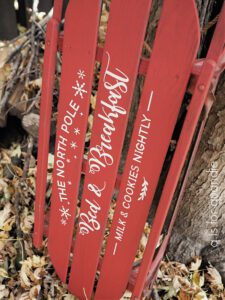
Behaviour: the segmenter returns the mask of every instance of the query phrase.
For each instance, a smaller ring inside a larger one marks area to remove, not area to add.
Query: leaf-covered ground
[[[76,299],[67,292],[66,285],[62,284],[55,273],[47,253],[47,239],[45,239],[44,245],[44,249],[40,252],[34,249],[32,243],[32,233],[34,218],[34,213],[33,209],[35,192],[35,184],[36,162],[35,158],[31,156],[29,169],[26,179],[22,181],[22,176],[23,172],[22,167],[24,162],[27,158],[27,153],[22,151],[20,144],[14,144],[8,149],[1,149],[0,180],[0,299]],[[194,300],[209,299],[213,300],[220,299],[225,299],[224,287],[218,272],[213,266],[204,264],[200,257],[195,257],[188,266],[177,262],[162,261],[155,286],[159,299],[173,299]],[[141,258],[150,228],[146,226],[145,233],[142,238],[139,251],[137,255],[137,259]],[[49,165],[49,175],[51,174],[52,168],[52,155]],[[130,293],[126,292],[124,299],[129,299]]]

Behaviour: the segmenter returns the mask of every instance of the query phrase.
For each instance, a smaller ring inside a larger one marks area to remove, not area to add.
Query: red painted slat
[[[180,202],[182,199],[189,173],[195,157],[203,132],[207,118],[213,102],[208,99],[205,105],[205,115],[198,132],[193,151],[190,158],[181,187],[176,205],[170,222],[169,227],[162,243],[159,249],[157,249],[157,253],[154,257],[153,263],[149,262],[150,266],[147,273],[147,276],[144,281],[145,287],[149,286],[151,281],[151,286],[154,281],[154,277],[157,275],[157,271],[160,265],[160,261],[162,260],[172,232],[173,225],[175,221],[179,206]],[[146,247],[144,256],[146,256],[145,261],[142,266],[147,264],[146,260],[151,261],[151,253],[149,253],[150,246],[153,250],[156,248],[156,244],[154,247],[154,241],[149,237],[147,246]],[[131,290],[135,290],[134,287],[136,282],[135,280]],[[154,224],[153,223],[151,231],[152,233]],[[133,291],[133,297],[136,292]],[[176,157],[174,156],[173,160]],[[159,237],[157,241],[158,243]],[[160,219],[161,221],[161,214]],[[189,110],[190,112],[190,107]],[[166,211],[166,206],[165,209]],[[129,281],[130,283],[130,278]]]
[[[181,170],[186,158],[187,153],[192,140],[193,135],[199,119],[204,102],[204,100],[207,95],[208,89],[203,94],[198,85],[197,89],[198,91],[194,98],[193,98],[190,106],[188,112],[180,138],[176,148],[176,152],[171,166],[169,172],[163,191],[158,208],[156,213],[146,249],[144,255],[143,261],[141,265],[140,271],[138,275],[137,281],[132,299],[139,299],[141,295],[145,279],[148,273],[149,268],[152,263],[153,258],[158,241],[168,212],[177,183],[178,182]],[[205,85],[209,88],[214,71],[214,66],[209,65],[207,71],[204,66],[202,71],[206,71],[204,81]],[[195,107],[193,111],[193,101],[195,101],[194,105]],[[193,123],[193,116],[197,116],[196,117]]]
[[[75,243],[74,255],[70,277],[69,286],[70,291],[81,299],[90,299],[98,264],[102,242],[108,214],[108,211],[114,188],[127,123],[128,115],[133,94],[146,27],[150,9],[151,1],[147,0],[140,1],[138,0],[115,0],[111,2],[108,28],[103,56],[101,73],[99,85],[97,105],[94,118],[94,124],[89,154],[80,214],[78,231]]]
[[[38,149],[37,170],[36,191],[35,206],[34,239],[34,243],[35,247],[40,248],[42,245],[44,226],[44,211],[46,195],[46,190],[47,170],[49,147],[50,130],[52,106],[52,95],[53,91],[56,62],[57,47],[59,31],[59,24],[61,19],[62,5],[62,0],[55,1],[53,18],[48,23],[46,31],[45,46],[44,61],[43,72],[42,91],[40,104],[40,121],[39,134]]]
[[[214,75],[216,65],[217,65],[224,47],[225,39],[225,4],[220,16],[220,18],[206,59],[204,63],[194,91],[188,111],[180,136],[176,149],[165,184],[163,190],[159,205],[157,209],[153,224],[142,262],[133,294],[133,299],[140,299],[143,288],[145,279],[152,264],[154,254],[157,243],[173,198],[174,193],[191,144],[200,116],[206,98]],[[201,131],[198,137],[197,144],[199,143],[201,134],[204,126],[201,126]],[[197,148],[195,145],[195,152]],[[174,216],[172,221],[174,221]]]
[[[51,259],[57,273],[64,282],[67,275],[76,211],[76,207],[79,187],[83,157],[85,139],[92,86],[95,60],[99,18],[101,6],[101,1],[97,0],[92,1],[88,0],[74,0],[69,2],[66,13],[62,65],[62,70],[59,101],[58,108],[57,135],[55,149],[55,157],[53,179],[53,188],[51,201],[50,222],[49,226],[48,247]]]
[[[165,0],[154,45],[137,116],[134,130],[123,176],[113,221],[101,270],[99,283],[97,288],[96,299],[104,299],[104,295],[108,294],[113,299],[119,299],[125,290],[144,226],[154,194],[180,108],[199,44],[199,32],[198,19],[194,0],[190,0],[183,2],[179,0]]]

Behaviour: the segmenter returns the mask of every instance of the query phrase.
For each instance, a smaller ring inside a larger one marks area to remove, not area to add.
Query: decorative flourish
[[[115,255],[117,250],[118,243],[116,242],[114,246],[113,255]]]
[[[149,183],[148,182],[145,178],[144,176],[143,179],[143,180],[141,192],[139,197],[138,200],[142,200],[143,201],[147,194],[148,188]]]
[[[77,149],[77,143],[75,142],[71,142],[70,144],[71,148],[75,149],[76,147]]]
[[[151,91],[151,93],[149,99],[147,110],[149,113],[151,106],[153,97],[153,93],[155,92]]]
[[[83,88],[85,87],[85,83],[80,84],[76,79],[76,86],[71,87],[75,90],[76,90],[75,94],[74,94],[75,96],[80,95],[80,96],[83,100],[83,94],[88,92]]]
[[[69,209],[66,209],[63,205],[61,209],[58,210],[62,213],[61,214],[62,219],[63,217],[67,220],[69,219],[67,218],[71,217],[71,214],[69,213]]]
[[[80,129],[78,128],[74,128],[74,132],[76,135],[80,135]]]
[[[84,70],[82,70],[80,69],[77,73],[77,74],[80,79],[84,79],[85,75],[86,77]]]

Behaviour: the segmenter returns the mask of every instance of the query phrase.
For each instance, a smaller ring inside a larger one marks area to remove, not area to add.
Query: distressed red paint
[[[221,71],[225,67],[223,62],[225,33],[225,7],[223,9],[206,59],[194,63],[199,41],[199,25],[194,0],[189,0],[181,4],[179,0],[165,0],[150,60],[140,58],[151,2],[150,0],[139,1],[135,0],[124,1],[112,0],[106,42],[104,49],[97,47],[97,36],[101,1],[71,0],[66,11],[64,38],[62,52],[62,71],[59,101],[53,182],[53,188],[49,228],[49,253],[56,271],[64,282],[67,275],[71,250],[78,191],[81,173],[85,171],[85,180],[81,208],[75,241],[74,254],[69,282],[69,290],[81,299],[91,299],[96,271],[100,269],[100,276],[96,291],[95,299],[103,300],[108,294],[113,299],[119,299],[126,288],[134,288],[132,299],[140,299],[143,291],[154,280],[159,263],[163,256],[177,211],[176,207],[168,232],[157,254],[154,259],[155,250],[182,168],[204,104],[208,113],[211,105],[207,100],[208,90],[214,91]],[[40,248],[43,234],[45,190],[52,95],[56,59],[57,41],[61,42],[58,31],[63,1],[55,0],[53,17],[47,27],[41,107],[41,115],[35,212],[34,244]],[[160,174],[166,153],[189,78],[192,72],[197,78],[193,95],[161,197],[141,266],[132,270],[132,264]],[[138,71],[146,76],[126,164],[122,176],[117,174],[135,83]],[[102,60],[102,65],[98,90],[98,96],[88,160],[83,165],[83,153],[95,58]],[[114,188],[119,189],[117,204],[104,258],[100,262],[99,257],[110,204]],[[198,145],[207,117],[207,113],[201,124],[187,172],[186,177]],[[185,179],[178,202],[180,201],[186,180]]]

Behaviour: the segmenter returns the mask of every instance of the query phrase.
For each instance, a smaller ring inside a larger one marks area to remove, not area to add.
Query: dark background
[[[0,40],[9,40],[14,38],[18,35],[18,31],[17,24],[19,24],[23,26],[28,28],[30,25],[29,21],[30,17],[29,13],[27,9],[28,8],[32,9],[33,1],[34,0],[18,0],[19,8],[18,10],[15,10],[14,5],[14,0],[0,0]],[[39,0],[39,5],[38,9],[39,11],[48,13],[53,5],[53,0]],[[64,12],[68,1],[69,0],[64,0]]]

